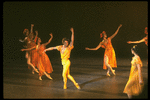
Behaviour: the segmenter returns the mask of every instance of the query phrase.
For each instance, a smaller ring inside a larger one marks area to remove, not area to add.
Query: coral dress
[[[142,86],[139,82],[139,77],[142,77],[141,78],[143,82],[142,74],[141,76],[139,76],[137,65],[138,64],[140,64],[142,68],[142,63],[140,59],[140,57],[133,57],[131,63],[131,67],[129,79],[124,89],[123,93],[126,93],[132,95],[138,95],[142,92],[143,84]]]
[[[31,59],[31,63],[35,66],[33,67],[38,67],[38,54],[36,49],[35,49],[31,51],[31,56],[32,54]],[[36,47],[36,43],[37,37],[36,38],[32,43],[32,47]]]
[[[116,57],[114,49],[111,43],[111,39],[109,37],[108,39],[108,43],[102,43],[102,46],[101,47],[105,49],[104,57],[104,59],[107,54],[109,61],[108,59],[108,63],[112,68],[116,68],[117,66]],[[104,60],[103,62],[103,69],[107,69],[107,65],[106,67]]]
[[[47,54],[44,52],[43,51],[45,50],[45,46],[43,45],[39,46],[37,45],[36,47],[38,55],[38,62],[39,74],[41,77],[44,73],[42,72],[51,73],[52,73],[53,69],[49,58]]]

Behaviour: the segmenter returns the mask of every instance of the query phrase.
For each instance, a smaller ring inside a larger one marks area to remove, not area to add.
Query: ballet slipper
[[[49,74],[47,77],[52,80],[52,78]]]
[[[110,76],[110,74],[108,72],[106,76]]]
[[[40,75],[39,78],[40,82],[42,79]]]
[[[52,79],[52,77],[45,72],[44,73],[46,76],[47,77],[50,79]]]
[[[115,70],[113,70],[113,74],[116,75],[115,72]]]
[[[34,74],[34,70],[33,69],[32,74]]]
[[[77,89],[81,89],[79,85],[78,84],[77,82],[75,85]]]
[[[35,70],[34,68],[35,72],[39,73],[37,69],[35,67]]]

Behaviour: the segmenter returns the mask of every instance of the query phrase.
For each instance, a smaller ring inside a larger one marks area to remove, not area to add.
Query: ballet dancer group
[[[62,41],[62,45],[59,45],[54,47],[50,47],[46,49],[46,45],[48,45],[51,41],[53,37],[52,33],[48,34],[50,35],[50,40],[49,38],[48,42],[41,44],[41,40],[38,36],[38,31],[35,31],[36,35],[34,35],[33,30],[33,28],[34,24],[31,24],[31,28],[30,33],[28,29],[24,29],[23,33],[26,37],[22,41],[21,39],[18,41],[26,43],[25,44],[25,49],[21,49],[21,51],[26,51],[26,55],[25,56],[27,60],[28,68],[31,69],[32,67],[32,75],[35,72],[39,73],[39,80],[42,80],[42,75],[46,75],[48,77],[46,78],[52,79],[51,75],[49,74],[53,72],[53,69],[49,58],[47,54],[46,55],[46,51],[55,50],[56,50],[60,51],[61,61],[61,62],[63,66],[63,70],[62,75],[64,84],[63,89],[67,89],[67,80],[68,78],[73,82],[77,89],[81,89],[79,85],[75,80],[70,74],[70,67],[71,63],[69,59],[70,57],[71,51],[74,47],[74,29],[72,28],[69,30],[72,32],[70,44],[69,41],[67,38],[63,38]],[[136,44],[132,49],[131,47],[131,52],[134,56],[132,59],[131,64],[131,68],[130,72],[129,79],[124,89],[123,93],[126,93],[130,99],[132,96],[133,95],[138,95],[142,92],[143,84],[143,80],[141,71],[142,63],[142,62],[138,54],[138,48]],[[107,71],[106,75],[109,76],[110,76],[110,71],[114,74],[112,75],[116,75],[115,70],[112,68],[117,68],[117,65],[115,52],[113,47],[111,41],[117,34],[119,30],[122,26],[122,24],[120,24],[115,33],[111,36],[107,38],[107,35],[105,31],[104,30],[101,34],[100,32],[100,38],[104,38],[103,39],[96,48],[90,48],[86,47],[85,50],[97,50],[101,47],[105,49],[103,65],[103,69],[107,69]],[[145,42],[145,43],[148,47],[148,33],[147,28],[146,26],[145,31],[146,37],[138,41],[129,41],[126,43],[138,43]]]

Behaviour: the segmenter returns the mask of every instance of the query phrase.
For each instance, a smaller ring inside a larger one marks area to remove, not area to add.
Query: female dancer
[[[131,53],[135,56],[133,57],[132,58],[131,65],[130,76],[129,74],[129,79],[124,89],[123,93],[127,93],[128,97],[128,98],[132,98],[132,95],[138,95],[142,92],[143,84],[143,80],[141,71],[142,63],[142,62],[138,54],[138,51],[137,46],[133,46],[133,48],[131,48]]]
[[[107,76],[110,76],[109,72],[111,71],[115,76],[115,70],[112,69],[112,67],[117,67],[116,58],[114,49],[111,43],[112,38],[114,38],[118,32],[120,28],[122,25],[121,23],[120,25],[116,31],[113,35],[107,38],[106,32],[104,30],[100,35],[101,39],[103,36],[103,41],[99,43],[99,45],[95,48],[84,48],[87,50],[98,50],[100,47],[105,48],[104,59],[103,65],[103,69],[107,69],[108,68],[107,72]]]
[[[38,42],[37,46],[32,47],[32,48],[25,49],[21,49],[21,51],[30,51],[36,49],[36,50],[38,54],[37,58],[38,60],[37,59],[38,64],[37,64],[39,71],[39,80],[42,80],[42,75],[44,75],[44,74],[50,79],[52,79],[50,75],[46,73],[52,73],[53,69],[50,61],[49,58],[45,52],[43,52],[45,49],[46,45],[48,45],[51,41],[53,37],[53,36],[54,35],[50,34],[51,37],[47,43],[41,44],[41,40],[42,39],[38,38]]]
[[[44,50],[44,52],[51,50],[58,49],[56,50],[60,51],[61,59],[63,67],[63,73],[62,73],[64,85],[63,89],[67,89],[67,78],[68,78],[73,82],[77,89],[80,89],[80,86],[78,84],[70,74],[70,63],[71,65],[70,59],[69,61],[71,50],[75,47],[73,46],[74,42],[74,29],[72,28],[70,29],[72,33],[70,45],[68,39],[64,38],[62,40],[62,44],[64,44],[59,46],[53,47],[51,47]]]
[[[36,33],[35,39],[33,41],[33,28],[34,24],[31,24],[31,32],[29,35],[29,30],[28,29],[24,29],[23,34],[27,35],[26,36],[24,40],[20,40],[22,39],[18,40],[21,42],[25,42],[27,44],[23,47],[27,48],[30,48],[34,46],[35,45],[37,44],[35,44],[36,40],[38,34]],[[27,60],[28,67],[30,70],[30,66],[33,68],[32,73],[34,73],[34,69],[38,74],[39,72],[38,71],[31,62],[32,60],[31,61],[32,52],[31,51],[27,51],[25,56]]]

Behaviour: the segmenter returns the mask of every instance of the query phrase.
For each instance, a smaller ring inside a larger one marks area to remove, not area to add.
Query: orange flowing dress
[[[112,68],[117,68],[117,64],[115,52],[111,42],[111,40],[112,39],[108,38],[108,43],[102,43],[102,46],[101,47],[105,49],[104,57],[104,59],[107,54],[109,60],[108,63]],[[104,60],[103,62],[103,69],[107,69],[107,65],[106,67]]]
[[[135,95],[135,96],[140,94],[142,92],[143,84],[142,86],[139,82],[139,77],[140,77],[142,78],[142,82],[143,80],[142,76],[143,75],[139,76],[137,65],[138,64],[140,64],[141,68],[142,66],[142,62],[140,58],[141,57],[133,57],[131,63],[131,68],[130,72],[129,79],[124,89],[123,93],[126,93],[131,95]]]
[[[31,57],[31,63],[35,66],[33,67],[38,67],[38,54],[36,49],[35,49],[31,51],[32,56]],[[32,47],[36,47],[37,36],[34,41],[32,43]]]
[[[48,56],[45,52],[42,52],[45,50],[45,46],[44,45],[38,46],[37,44],[36,48],[38,55],[38,62],[39,74],[41,77],[44,73],[42,72],[51,73],[53,72],[53,70],[50,60]]]

